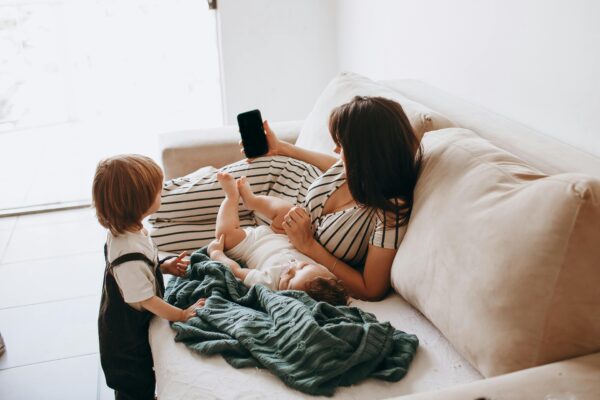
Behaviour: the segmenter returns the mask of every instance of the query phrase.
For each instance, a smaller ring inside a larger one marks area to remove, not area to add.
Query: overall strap
[[[142,253],[136,252],[134,253],[130,253],[122,255],[115,259],[110,265],[111,268],[130,261],[144,261],[152,270],[155,266],[157,264]]]

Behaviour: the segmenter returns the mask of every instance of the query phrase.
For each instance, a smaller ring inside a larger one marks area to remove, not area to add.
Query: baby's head
[[[300,290],[304,291],[317,301],[324,301],[334,305],[346,305],[348,301],[348,295],[341,281],[330,271],[322,265],[303,262],[296,262],[283,272],[280,278],[279,286],[279,290]]]
[[[114,156],[100,161],[95,172],[92,191],[93,203],[99,223],[116,235],[131,231],[136,231],[142,229],[142,222],[143,218],[157,211],[160,206],[160,198],[163,180],[163,174],[161,168],[150,158],[145,156],[132,154]]]

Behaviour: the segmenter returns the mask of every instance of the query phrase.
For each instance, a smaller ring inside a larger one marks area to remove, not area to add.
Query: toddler
[[[103,160],[98,164],[93,183],[93,201],[99,223],[108,230],[104,251],[106,264],[98,321],[101,363],[108,386],[115,390],[115,399],[155,399],[155,379],[152,356],[148,338],[149,323],[152,316],[157,315],[170,321],[184,321],[196,315],[195,309],[204,305],[204,298],[186,309],[180,309],[168,304],[162,299],[164,288],[162,273],[180,276],[185,273],[189,261],[184,260],[185,252],[159,261],[157,249],[142,224],[143,218],[157,211],[161,203],[161,194],[163,175],[159,166],[149,158],[141,155],[120,155]]]
[[[219,209],[216,224],[216,239],[209,244],[208,251],[210,257],[229,266],[235,276],[243,281],[247,287],[260,283],[274,290],[304,290],[317,301],[326,301],[335,305],[347,305],[348,296],[342,283],[332,272],[295,249],[291,244],[285,234],[281,234],[281,221],[293,205],[285,200],[271,196],[258,196],[253,193],[244,176],[236,181],[229,173],[219,172],[217,178],[225,193],[225,198]],[[272,229],[266,226],[240,228],[238,212],[238,204],[240,196],[248,209],[253,210],[260,213],[273,221]],[[249,268],[242,268],[234,259],[242,260]]]

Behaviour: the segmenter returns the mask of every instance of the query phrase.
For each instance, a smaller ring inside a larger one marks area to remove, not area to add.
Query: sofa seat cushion
[[[424,163],[415,192],[414,207],[406,234],[393,264],[392,279],[394,288],[425,315],[484,376],[492,376],[600,351],[600,181],[585,175],[569,173],[547,176],[468,130],[453,128],[428,133],[423,140],[425,152]]]
[[[208,357],[192,352],[182,343],[174,342],[175,333],[164,319],[156,318],[151,321],[149,336],[156,372],[158,395],[161,400],[173,400],[177,399],[196,400],[211,398],[304,399],[307,395],[289,388],[278,378],[266,370],[252,368],[236,369],[232,367],[219,355]],[[372,313],[381,321],[389,321],[394,327],[417,335],[419,339],[419,347],[406,376],[398,382],[387,382],[372,378],[355,385],[337,388],[334,399],[384,399],[396,396],[445,388],[482,379],[481,375],[458,353],[432,324],[397,294],[391,294],[381,302],[353,301],[351,305]]]
[[[417,136],[421,138],[425,132],[455,126],[448,118],[418,103],[407,98],[398,92],[391,88],[354,73],[342,73],[332,80],[320,95],[313,109],[305,121],[296,143],[298,146],[328,154],[336,155],[333,151],[334,143],[330,136],[328,126],[330,114],[334,108],[350,101],[354,96],[376,96],[388,98],[396,101],[401,104]]]

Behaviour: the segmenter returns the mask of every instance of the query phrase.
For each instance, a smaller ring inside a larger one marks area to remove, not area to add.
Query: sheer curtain
[[[113,154],[131,152],[146,154],[159,161],[157,136],[160,132],[222,125],[222,111],[215,15],[202,0],[118,0],[0,1],[0,147],[2,154],[0,158],[0,209],[15,208],[40,204],[89,201],[94,168],[100,158]]]

